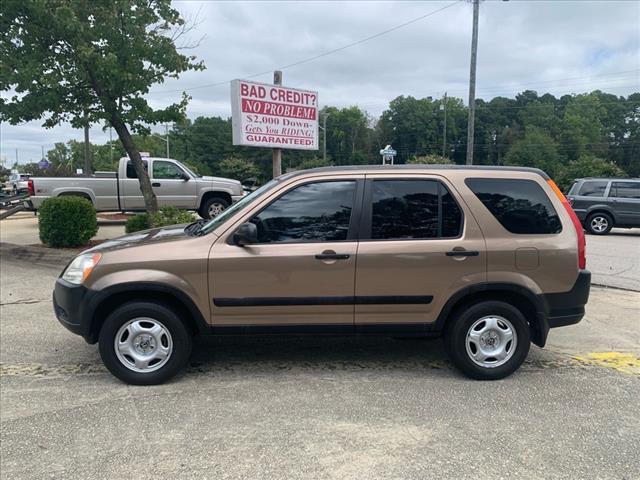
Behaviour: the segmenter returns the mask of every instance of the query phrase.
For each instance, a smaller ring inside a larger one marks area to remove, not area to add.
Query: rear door
[[[125,177],[120,179],[120,191],[121,205],[123,209],[132,210],[144,210],[145,208],[144,199],[141,192],[138,178],[132,163],[129,159],[126,164],[126,170]],[[148,161],[143,159],[143,165],[148,172]]]
[[[357,327],[375,326],[386,329],[414,327],[419,330],[436,320],[445,303],[452,294],[466,286],[486,281],[486,250],[484,238],[474,218],[451,184],[443,177],[425,174],[412,176],[375,174],[367,176],[364,199],[356,273],[355,300],[355,322]]]
[[[611,187],[609,194],[616,215],[616,223],[621,225],[630,226],[640,226],[640,182],[628,181],[613,181]]]
[[[151,177],[152,187],[157,197],[159,206],[173,206],[186,209],[194,209],[196,204],[196,180],[194,179],[175,163],[167,160],[153,160],[152,165],[152,173]]]

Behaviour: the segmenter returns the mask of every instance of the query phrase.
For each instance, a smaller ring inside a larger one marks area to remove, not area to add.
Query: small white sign
[[[234,145],[289,149],[318,150],[318,93],[316,92],[234,79],[231,83],[231,95],[233,138]]]

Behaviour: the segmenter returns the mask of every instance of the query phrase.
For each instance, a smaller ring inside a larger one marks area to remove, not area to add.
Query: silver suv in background
[[[636,178],[631,179],[619,178],[585,178],[575,180],[569,192],[567,197],[578,217],[587,231],[592,234],[599,235],[607,234],[614,227],[629,228],[640,227],[640,179]]]

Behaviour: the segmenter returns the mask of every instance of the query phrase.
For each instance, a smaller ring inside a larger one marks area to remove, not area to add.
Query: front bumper
[[[89,290],[82,285],[76,285],[68,282],[59,277],[55,284],[53,295],[53,303],[55,315],[60,323],[71,332],[89,339],[89,331],[90,325],[85,321],[82,321],[87,317],[83,315],[83,311],[86,307],[89,294]]]

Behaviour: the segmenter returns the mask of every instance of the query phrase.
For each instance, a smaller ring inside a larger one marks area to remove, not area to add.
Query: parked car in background
[[[585,178],[575,180],[568,194],[568,199],[585,229],[590,233],[596,235],[608,234],[613,227],[627,228],[640,227],[640,179],[616,178]]]
[[[98,345],[104,364],[116,377],[133,384],[156,384],[167,380],[187,364],[194,334],[362,334],[444,336],[446,349],[457,367],[473,379],[500,379],[516,371],[526,358],[531,342],[544,347],[549,329],[574,324],[583,318],[590,287],[590,273],[585,268],[585,235],[577,217],[556,185],[540,170],[523,168],[406,165],[322,168],[285,174],[267,183],[213,220],[146,231],[106,242],[77,256],[55,282],[54,311],[64,327]]]
[[[28,188],[28,179],[32,176],[24,173],[12,173],[5,184],[4,189],[5,190],[14,194],[22,193],[27,192]]]
[[[144,157],[143,162],[150,175],[150,179],[160,207],[171,206],[187,210],[196,210],[202,218],[212,218],[219,214],[236,201],[243,197],[245,193],[240,182],[232,179],[198,175],[176,160],[164,158]],[[82,177],[34,177],[29,180],[29,190],[33,207],[37,210],[45,199],[65,195],[70,195],[83,197],[91,201],[97,211],[135,211],[144,210],[145,206],[136,172],[131,161],[126,157],[120,159],[118,172],[96,172],[94,176]]]

